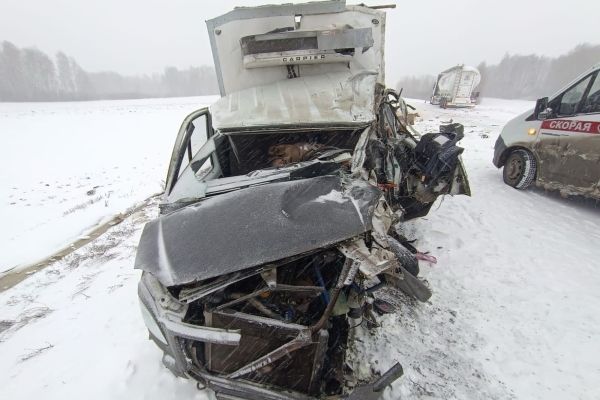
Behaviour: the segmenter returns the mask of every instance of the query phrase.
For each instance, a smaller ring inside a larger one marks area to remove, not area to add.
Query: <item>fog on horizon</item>
[[[167,65],[185,69],[191,66],[213,65],[205,22],[240,5],[249,6],[272,3],[284,3],[290,1],[258,0],[224,0],[217,2],[174,0],[167,2],[155,0],[105,0],[101,2],[83,2],[75,0],[59,0],[48,2],[29,0],[0,0],[0,41],[9,41],[20,47],[34,47],[52,56],[58,51],[62,51],[76,60],[85,71],[113,71],[127,75],[161,73]],[[555,0],[486,2],[471,0],[456,2],[444,2],[427,0],[418,2],[396,1],[397,9],[387,9],[386,73],[388,85],[393,86],[402,76],[433,74],[458,63],[476,65],[481,62],[498,63],[505,54],[535,54],[555,57],[567,52],[580,43],[598,44],[600,40],[600,29],[597,18],[600,13],[600,2],[585,0],[559,1]],[[370,5],[395,3],[387,0],[366,1]],[[348,5],[361,2],[348,0]]]

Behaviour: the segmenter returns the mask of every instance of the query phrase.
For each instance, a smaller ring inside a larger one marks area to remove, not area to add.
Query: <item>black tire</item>
[[[405,247],[398,241],[392,237],[388,236],[388,242],[391,250],[395,255],[402,267],[411,274],[416,277],[418,276],[419,272],[419,266],[418,261],[415,255],[410,250]]]
[[[534,182],[537,170],[537,163],[533,154],[526,150],[522,149],[518,149],[511,152],[504,165],[503,172],[503,179],[506,184],[517,189],[526,189]]]

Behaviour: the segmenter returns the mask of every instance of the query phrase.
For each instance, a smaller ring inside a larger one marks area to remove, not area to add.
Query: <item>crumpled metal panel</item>
[[[325,247],[356,236],[370,229],[373,210],[381,195],[380,190],[363,181],[353,181],[344,187],[340,176],[324,176],[315,178],[276,183],[239,190],[208,199],[159,218],[146,224],[141,237],[134,267],[152,273],[165,286],[185,284],[218,276],[304,253],[318,248]]]
[[[214,129],[222,130],[266,126],[280,126],[316,124],[339,125],[368,123],[376,119],[373,113],[375,96],[374,94],[377,77],[375,73],[364,72],[354,75],[347,73],[334,73],[283,80],[272,84],[246,89],[230,94],[220,99],[210,107]]]

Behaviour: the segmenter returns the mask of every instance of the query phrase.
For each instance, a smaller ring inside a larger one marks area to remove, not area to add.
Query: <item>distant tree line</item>
[[[35,48],[20,48],[5,40],[0,47],[0,101],[57,101],[134,98],[187,96],[217,94],[218,88],[214,68],[207,66],[193,67],[183,70],[168,66],[162,74],[131,76],[124,76],[114,72],[88,72],[81,68],[74,59],[61,52],[57,53],[53,59],[43,52]]]
[[[487,65],[484,61],[477,66],[482,76],[482,79],[478,89],[482,96],[512,99],[535,99],[545,96],[551,95],[596,63],[600,62],[600,45],[580,44],[566,54],[555,58],[535,55],[512,55],[506,54],[498,65]],[[412,98],[429,99],[436,80],[436,76],[428,75],[413,77],[406,77],[400,80],[397,85],[398,89],[403,89],[403,96]],[[453,66],[448,64],[448,68]]]

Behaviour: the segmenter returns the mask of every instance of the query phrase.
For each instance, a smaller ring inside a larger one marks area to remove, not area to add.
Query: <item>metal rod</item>
[[[216,280],[204,286],[191,288],[187,289],[183,289],[179,295],[179,300],[183,303],[190,303],[216,291],[223,289],[228,286],[254,275],[260,274],[260,269],[237,273],[233,275],[227,275]]]
[[[395,4],[388,4],[386,5],[378,5],[370,6],[364,5],[367,7],[373,9],[395,9],[397,5]]]
[[[373,392],[379,392],[381,391],[390,384],[403,375],[403,369],[400,363],[397,363],[393,366],[378,379],[373,385]]]
[[[266,307],[261,302],[254,298],[248,300],[251,305],[256,309],[261,312],[268,317],[279,320],[283,320],[283,318],[282,317]]]
[[[215,308],[215,310],[221,310],[223,309],[247,300],[251,299],[264,293],[270,291],[270,288],[266,287],[259,290],[240,297],[231,301],[228,302],[220,305]]]
[[[244,366],[226,376],[231,379],[246,375],[274,362],[285,356],[295,351],[312,344],[309,334],[305,332],[300,332],[297,337],[276,349]]]

